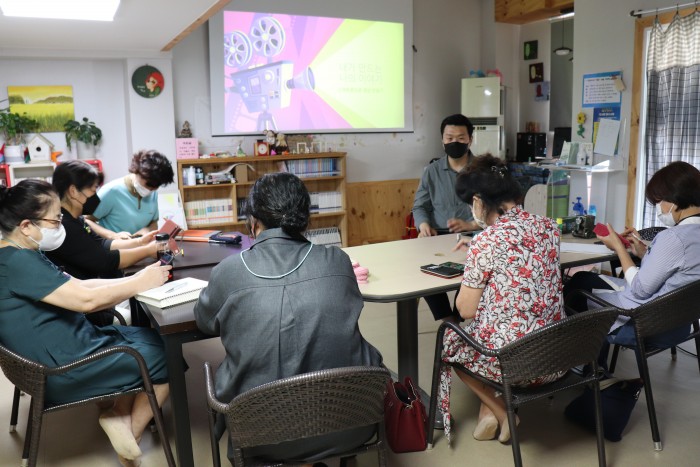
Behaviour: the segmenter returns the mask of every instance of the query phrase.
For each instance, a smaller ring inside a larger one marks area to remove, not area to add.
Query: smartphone
[[[461,275],[462,271],[453,268],[440,265],[430,264],[419,267],[422,272],[444,278],[453,278]]]
[[[607,236],[610,234],[609,230],[606,225],[601,223],[597,223],[594,227],[593,232],[600,236]],[[620,239],[625,247],[626,248],[631,248],[631,243],[626,239],[619,234],[617,234]]]
[[[172,263],[174,256],[172,253],[164,253],[160,258],[161,267],[162,266],[169,265]]]
[[[455,269],[459,271],[460,271],[460,273],[464,271],[465,265],[461,263],[453,262],[449,261],[451,262],[445,262],[440,264],[440,266],[442,266]]]

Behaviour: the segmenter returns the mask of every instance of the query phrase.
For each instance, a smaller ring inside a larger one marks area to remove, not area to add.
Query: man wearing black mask
[[[446,117],[441,123],[441,133],[445,156],[435,160],[424,170],[414,201],[413,214],[419,237],[431,236],[453,232],[479,230],[480,228],[474,220],[469,206],[458,198],[455,191],[457,174],[469,165],[474,155],[468,150],[472,140],[473,126],[468,118],[460,114],[456,114]],[[436,320],[441,319],[456,322],[460,321],[458,314],[451,305],[446,293],[424,297]]]
[[[472,140],[473,126],[467,117],[460,114],[456,114],[443,119],[441,126],[442,140],[446,156],[436,160],[425,169],[415,196],[413,208],[414,221],[419,233],[418,237],[431,236],[441,233],[470,231],[480,229],[474,220],[469,206],[458,198],[455,192],[455,186],[457,174],[468,165],[473,157],[469,149]]]

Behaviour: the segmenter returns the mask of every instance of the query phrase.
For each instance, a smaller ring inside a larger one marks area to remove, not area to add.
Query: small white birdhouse
[[[30,156],[31,162],[49,161],[54,147],[53,143],[40,134],[36,134],[29,142],[27,146]]]

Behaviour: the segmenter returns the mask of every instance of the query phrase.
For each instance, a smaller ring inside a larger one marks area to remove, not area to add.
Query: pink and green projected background
[[[280,14],[226,11],[224,15],[224,131],[231,134],[257,133],[265,129],[284,131],[354,131],[404,128],[404,27],[401,23]]]

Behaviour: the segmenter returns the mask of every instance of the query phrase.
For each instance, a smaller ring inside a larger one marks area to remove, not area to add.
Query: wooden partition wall
[[[411,212],[415,193],[419,183],[419,179],[406,179],[371,182],[347,183],[347,195],[348,245],[352,246],[398,240],[405,234],[406,216]]]

